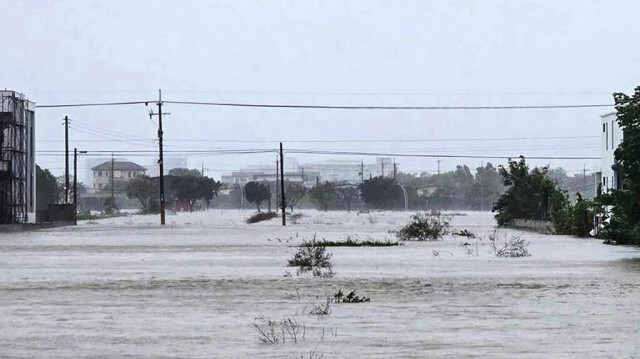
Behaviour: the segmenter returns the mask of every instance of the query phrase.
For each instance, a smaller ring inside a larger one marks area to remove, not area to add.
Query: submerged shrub
[[[504,247],[499,249],[494,246],[495,255],[498,257],[526,257],[531,256],[528,250],[529,243],[519,237],[514,237],[509,241],[505,243]]]
[[[395,232],[399,239],[405,241],[415,240],[420,241],[433,240],[437,240],[447,233],[449,226],[450,217],[439,212],[435,212],[433,213],[418,213],[412,216],[412,221]]]
[[[366,297],[361,297],[357,295],[356,294],[356,290],[351,291],[345,296],[341,289],[334,294],[334,301],[337,303],[357,303],[370,302],[370,298]]]
[[[297,272],[300,274],[311,271],[314,277],[331,277],[335,274],[332,269],[331,254],[326,251],[326,247],[322,246],[304,246],[299,248],[298,252],[294,256],[294,257],[288,260],[288,266],[293,267],[298,267]]]
[[[250,224],[268,220],[272,219],[277,217],[277,214],[274,212],[260,212],[246,219],[246,223]]]

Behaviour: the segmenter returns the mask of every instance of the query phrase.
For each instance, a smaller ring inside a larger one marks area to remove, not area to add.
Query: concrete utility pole
[[[280,180],[282,199],[281,207],[282,213],[282,225],[286,227],[286,200],[285,196],[284,177],[284,167],[283,146],[281,141],[280,144]]]
[[[86,151],[77,151],[77,148],[74,148],[74,173],[73,194],[74,216],[74,224],[77,225],[77,163],[78,153],[85,154],[88,152]]]
[[[159,149],[159,158],[158,162],[159,166],[159,174],[160,196],[160,215],[161,225],[165,225],[165,199],[164,180],[163,153],[163,138],[162,119],[162,115],[168,115],[171,113],[162,113],[162,107],[163,103],[161,97],[161,91],[159,88],[159,96],[157,104],[158,108],[158,112],[154,113],[151,109],[149,115],[151,119],[154,115],[158,115],[158,132],[157,130]]]
[[[69,131],[68,133],[69,127],[69,120],[68,116],[64,116],[65,136],[65,170],[64,187],[65,203],[68,204],[69,202],[70,183],[69,174]]]

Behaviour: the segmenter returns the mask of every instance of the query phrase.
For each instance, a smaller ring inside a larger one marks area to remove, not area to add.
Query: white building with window
[[[617,185],[616,181],[616,176],[612,168],[615,162],[614,157],[614,151],[622,141],[623,137],[623,131],[619,126],[617,120],[616,113],[614,112],[601,116],[601,172],[596,175],[596,181],[602,185],[602,193],[606,192],[610,189],[615,189]]]
[[[146,168],[135,163],[126,161],[106,161],[92,168],[93,174],[93,188],[96,190],[107,189],[111,188],[111,180],[113,177],[114,187],[118,188],[122,187],[125,183],[137,177],[144,176],[147,170]]]

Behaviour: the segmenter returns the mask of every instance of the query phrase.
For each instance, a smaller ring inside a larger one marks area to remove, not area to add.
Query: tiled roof
[[[146,168],[135,163],[127,161],[113,161],[113,171],[146,171]],[[103,170],[110,171],[112,170],[112,161],[107,161],[92,168],[93,171],[99,171]]]

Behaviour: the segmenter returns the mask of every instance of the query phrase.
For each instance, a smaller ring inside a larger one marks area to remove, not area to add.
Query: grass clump
[[[314,237],[311,241],[303,240],[301,247],[370,247],[377,247],[398,246],[400,243],[397,241],[393,241],[389,239],[381,240],[376,240],[372,238],[368,238],[364,240],[359,239],[356,235],[353,237],[349,236],[344,240],[336,241],[332,241],[324,239],[318,240]]]
[[[398,238],[403,241],[409,241],[413,240],[420,241],[429,241],[441,239],[443,235],[447,233],[450,225],[450,217],[439,212],[434,212],[430,213],[418,213],[412,216],[411,222],[402,227],[395,232]]]
[[[327,252],[325,246],[303,246],[299,248],[298,252],[294,254],[294,257],[288,260],[288,266],[293,267],[298,267],[297,272],[298,275],[311,271],[314,277],[331,277],[335,274],[332,269],[332,264],[331,260],[332,254]]]
[[[260,212],[246,219],[246,223],[250,224],[259,222],[264,221],[270,220],[277,217],[277,214],[274,212]]]
[[[340,288],[334,295],[334,302],[339,303],[359,303],[370,302],[370,298],[366,297],[361,297],[357,295],[356,294],[356,290],[351,291],[345,296],[342,290]]]

